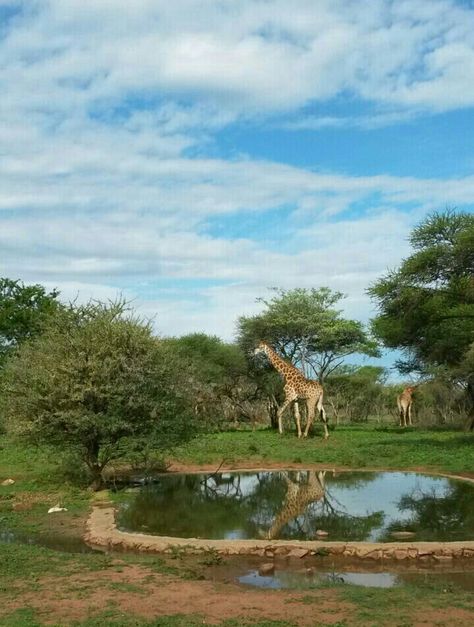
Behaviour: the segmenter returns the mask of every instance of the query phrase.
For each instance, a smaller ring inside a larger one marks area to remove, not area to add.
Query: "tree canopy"
[[[146,438],[157,447],[167,447],[190,437],[196,432],[188,386],[183,384],[188,375],[186,363],[152,336],[150,327],[127,313],[123,302],[107,304],[93,303],[59,312],[46,323],[42,334],[20,345],[6,364],[2,375],[1,404],[9,429],[32,442],[41,442],[54,446],[61,451],[75,451],[88,467],[95,488],[101,486],[103,469],[112,460],[120,457],[132,437]]]
[[[402,349],[405,357],[397,363],[401,372],[417,371],[422,372],[434,367],[448,368],[453,376],[465,381],[474,405],[474,375],[471,352],[474,340],[474,215],[449,211],[432,214],[413,230],[409,240],[415,252],[404,260],[399,268],[388,273],[373,285],[369,290],[378,307],[379,312],[372,323],[373,332],[387,347]]]
[[[5,278],[0,278],[0,360],[10,350],[25,340],[36,336],[40,331],[50,315],[54,314],[61,305],[58,300],[59,292],[55,290],[48,292],[42,285],[25,285],[22,281]]]
[[[240,344],[249,351],[261,340],[268,341],[282,356],[301,367],[307,376],[316,377],[321,382],[342,363],[345,358],[353,354],[379,356],[377,345],[367,334],[361,322],[344,318],[336,307],[343,297],[342,293],[325,288],[307,289],[299,288],[291,290],[275,289],[273,297],[268,300],[262,298],[258,300],[266,306],[262,313],[251,317],[241,317],[238,322],[238,335]]]

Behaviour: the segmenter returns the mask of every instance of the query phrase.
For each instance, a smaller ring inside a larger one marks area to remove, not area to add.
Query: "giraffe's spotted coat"
[[[256,354],[261,353],[265,353],[274,367],[282,376],[284,380],[284,385],[285,399],[278,411],[278,418],[279,432],[283,434],[282,417],[285,410],[291,403],[293,405],[297,427],[298,437],[307,436],[315,415],[316,408],[321,417],[324,425],[325,439],[329,436],[325,411],[323,405],[323,387],[316,381],[308,379],[294,366],[281,358],[272,347],[262,341],[255,350]],[[305,400],[307,408],[307,420],[304,432],[302,434],[300,416],[298,404],[298,400]]]

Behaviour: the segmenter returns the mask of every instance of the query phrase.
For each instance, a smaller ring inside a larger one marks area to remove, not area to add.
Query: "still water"
[[[119,529],[171,536],[220,539],[294,539],[305,540],[322,539],[348,541],[446,541],[474,539],[474,484],[446,478],[413,473],[393,472],[343,472],[339,473],[314,471],[263,471],[210,474],[190,474],[162,475],[131,494],[121,504],[118,515]]]

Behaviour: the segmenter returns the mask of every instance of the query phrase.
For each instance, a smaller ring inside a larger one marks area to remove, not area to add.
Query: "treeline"
[[[396,397],[404,385],[388,383],[388,371],[376,366],[347,366],[347,361],[362,356],[379,357],[382,346],[401,349],[403,357],[396,367],[419,384],[415,398],[415,423],[474,426],[474,215],[448,212],[431,216],[412,232],[413,254],[397,269],[369,288],[379,312],[369,327],[344,317],[339,307],[343,295],[327,288],[274,290],[269,299],[261,299],[262,313],[238,319],[234,344],[200,333],[176,338],[156,338],[149,323],[139,318],[125,302],[77,304],[62,304],[57,291],[48,292],[40,285],[25,285],[20,281],[0,278],[0,427],[33,444],[46,443],[68,459],[68,466],[84,472],[94,488],[101,487],[106,466],[122,458],[142,465],[157,462],[161,452],[189,439],[201,430],[276,424],[277,410],[283,399],[283,383],[266,359],[253,356],[254,348],[262,338],[309,377],[319,379],[325,388],[325,406],[332,423],[376,421],[397,422]]]

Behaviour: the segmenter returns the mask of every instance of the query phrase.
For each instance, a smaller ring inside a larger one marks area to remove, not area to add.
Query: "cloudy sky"
[[[408,254],[407,236],[412,226],[435,208],[471,209],[474,190],[474,4],[467,0],[372,0],[366,3],[343,0],[0,0],[0,275],[59,288],[66,298],[112,297],[122,291],[146,316],[155,316],[156,330],[165,335],[204,330],[231,339],[237,315],[259,311],[255,299],[273,285],[285,288],[326,286],[346,292],[345,313],[366,322],[372,313],[365,287]]]

